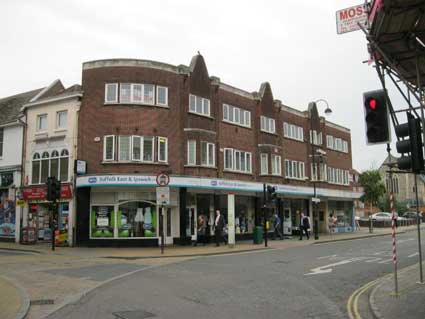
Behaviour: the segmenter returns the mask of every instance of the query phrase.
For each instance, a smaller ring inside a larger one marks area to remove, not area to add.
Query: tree
[[[388,194],[384,196],[379,200],[378,206],[381,210],[382,211],[387,212],[391,212],[390,209],[389,198],[389,194]],[[404,205],[398,202],[395,196],[393,198],[393,206],[396,212],[400,215],[407,211],[407,209],[406,205]]]
[[[385,186],[383,182],[380,174],[378,170],[368,170],[361,173],[359,177],[359,181],[363,188],[364,192],[361,198],[361,201],[366,202],[370,204],[370,213],[372,213],[372,209],[373,205],[377,206],[380,199],[386,192]]]

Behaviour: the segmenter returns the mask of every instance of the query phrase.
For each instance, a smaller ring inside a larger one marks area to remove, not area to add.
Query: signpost
[[[158,186],[156,189],[156,195],[157,205],[159,212],[159,224],[161,240],[161,254],[165,253],[164,252],[165,243],[164,224],[164,207],[170,205],[170,189],[167,185],[169,184],[170,180],[170,176],[164,173],[159,173],[156,177],[156,181]]]
[[[359,22],[362,25],[366,25],[367,20],[367,16],[366,11],[363,4],[343,9],[336,12],[336,18],[337,34],[341,34],[350,32],[360,30]]]

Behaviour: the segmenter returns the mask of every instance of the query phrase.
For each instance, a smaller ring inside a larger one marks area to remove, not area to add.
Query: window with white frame
[[[157,104],[160,105],[164,106],[168,106],[168,88],[163,86],[157,86]]]
[[[37,114],[36,130],[39,132],[48,130],[47,129],[47,114],[40,114],[38,116]]]
[[[285,160],[285,175],[287,178],[303,180],[305,179],[305,166],[304,162],[288,160]]]
[[[215,145],[216,144],[207,142],[201,141],[201,165],[206,166],[214,167],[215,165]]]
[[[272,175],[281,175],[281,156],[277,155],[271,155],[271,161],[272,171]]]
[[[132,161],[141,161],[142,157],[142,143],[143,137],[139,136],[132,136],[131,139],[132,139],[131,143],[132,147],[131,155]]]
[[[106,83],[105,86],[105,103],[117,103],[118,101],[118,83]]]
[[[238,107],[226,104],[223,104],[223,121],[230,122],[234,124],[235,124],[246,127],[251,127],[251,112],[240,108]]]
[[[66,129],[67,127],[67,111],[58,111],[56,114],[56,128],[59,129]]]
[[[158,147],[157,145],[158,153],[158,162],[167,162],[168,160],[168,139],[164,137],[158,137]]]
[[[196,140],[188,140],[187,143],[187,164],[190,165],[196,165]]]
[[[330,135],[327,135],[327,147],[334,150],[346,153],[348,153],[348,142],[345,140],[344,140],[341,138],[334,137]]]
[[[321,131],[319,134],[316,130],[310,130],[310,142],[316,145],[322,145],[322,135]]]
[[[32,163],[31,182],[33,184],[42,184],[47,181],[47,177],[52,176],[63,182],[67,182],[69,179],[69,154],[68,150],[64,149],[60,152],[57,150],[53,150],[50,155],[48,151],[44,151],[40,157],[40,153],[35,152],[32,159]]]
[[[164,86],[157,86],[153,84],[133,83],[106,83],[105,86],[105,104],[112,103],[118,103],[131,104],[143,104],[164,106],[168,106],[168,88]]]
[[[224,169],[237,172],[247,173],[251,173],[252,169],[252,157],[251,153],[234,149],[226,148],[224,150]]]
[[[263,116],[261,116],[260,119],[260,125],[261,131],[262,131],[273,134],[276,132],[275,125],[275,121],[274,119]]]
[[[261,153],[260,156],[260,174],[263,175],[267,175],[268,173],[268,154],[266,153]]]
[[[348,170],[338,169],[339,168],[328,167],[327,170],[327,179],[329,183],[334,184],[345,185],[349,185],[349,174]]]
[[[343,141],[343,147],[342,151],[346,153],[348,153],[348,142],[344,140]]]
[[[284,130],[284,137],[285,137],[303,142],[304,140],[303,128],[299,126],[292,124],[284,122],[283,124]]]
[[[333,149],[334,142],[332,141],[334,140],[333,136],[329,135],[328,134],[326,138],[327,140],[327,148]]]
[[[210,116],[210,100],[205,98],[190,94],[189,97],[189,112],[207,116]]]
[[[113,161],[115,158],[114,153],[115,155],[115,136],[113,135],[107,135],[109,136],[104,136],[104,153],[103,160],[106,161]]]
[[[119,136],[118,145],[119,146],[118,159],[120,161],[128,161],[130,160],[131,142],[131,137],[129,136]]]
[[[153,162],[154,160],[154,138],[152,137],[144,137],[143,140],[143,161],[148,162]]]

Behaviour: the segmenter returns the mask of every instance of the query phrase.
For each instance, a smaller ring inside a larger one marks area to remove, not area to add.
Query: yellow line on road
[[[359,314],[358,307],[358,300],[361,295],[369,289],[376,284],[377,284],[380,279],[376,279],[364,285],[356,290],[349,298],[347,304],[347,308],[348,314],[350,319],[361,319],[360,312]]]

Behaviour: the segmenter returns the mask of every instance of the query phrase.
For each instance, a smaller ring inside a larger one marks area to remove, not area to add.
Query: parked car
[[[392,220],[392,216],[391,213],[385,212],[379,212],[371,215],[373,221],[390,221]],[[397,218],[397,215],[396,216]]]
[[[407,212],[403,214],[403,218],[404,217],[407,219],[416,219],[417,217],[417,213],[415,212]],[[421,220],[422,218],[422,213],[419,214],[420,218]]]

